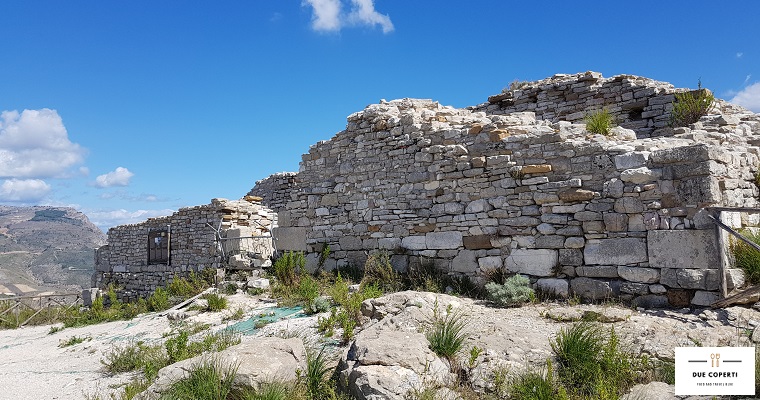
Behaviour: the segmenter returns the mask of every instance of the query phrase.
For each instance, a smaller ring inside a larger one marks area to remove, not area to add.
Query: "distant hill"
[[[56,290],[71,291],[90,286],[90,279],[94,269],[94,249],[106,243],[106,235],[98,228],[82,213],[71,208],[38,206],[30,207],[17,207],[0,205],[0,293],[29,294]]]

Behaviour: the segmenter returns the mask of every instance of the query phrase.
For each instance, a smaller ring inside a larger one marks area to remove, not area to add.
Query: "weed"
[[[101,361],[106,371],[110,373],[119,373],[133,371],[150,366],[156,371],[169,363],[160,346],[149,346],[141,342],[131,342],[123,346],[114,347],[105,354],[105,359]]]
[[[167,287],[167,291],[168,291],[170,295],[185,298],[189,298],[196,294],[196,288],[189,282],[185,278],[177,277],[172,280]]]
[[[689,125],[698,121],[701,117],[706,115],[713,109],[715,100],[714,96],[709,90],[701,88],[701,79],[698,82],[698,88],[696,91],[677,93],[675,95],[675,101],[671,113],[671,125],[677,127]]]
[[[330,246],[327,244],[325,244],[320,253],[318,264],[318,268],[321,269],[324,267],[325,262],[329,259],[330,253]]]
[[[324,399],[329,399],[335,396],[334,388],[329,384],[329,377],[331,369],[328,363],[327,355],[323,346],[318,352],[311,350],[307,351],[307,357],[306,361],[307,365],[306,372],[298,377],[305,386],[309,398],[317,400]]]
[[[225,400],[232,391],[234,380],[237,370],[236,366],[224,366],[218,361],[213,359],[205,361],[193,366],[190,370],[187,377],[173,383],[167,391],[163,393],[160,399],[173,400]]]
[[[399,275],[393,268],[390,262],[390,257],[388,252],[384,251],[378,251],[369,255],[364,267],[364,276],[361,282],[361,286],[375,286],[386,293],[390,293],[395,292],[401,289],[402,285],[401,279]]]
[[[308,306],[304,308],[304,312],[308,314],[313,314],[325,312],[330,310],[330,301],[325,297],[316,297]]]
[[[72,336],[68,340],[64,341],[60,341],[62,342],[58,346],[62,348],[71,346],[92,340],[92,338],[87,336],[83,337],[77,336]]]
[[[274,274],[278,281],[285,286],[294,286],[300,273],[305,270],[305,258],[303,252],[297,252],[289,251],[284,253],[281,257],[276,260],[273,266]]]
[[[535,298],[535,293],[533,289],[529,287],[529,278],[516,274],[505,281],[503,285],[498,284],[490,281],[485,287],[489,299],[499,305],[508,307],[522,304]]]
[[[482,354],[483,350],[484,349],[477,346],[473,346],[470,351],[470,355],[468,361],[468,366],[471,370],[472,369],[476,366],[478,357]]]
[[[760,283],[760,252],[745,242],[731,238],[730,244],[730,248],[735,260],[735,265],[744,270],[748,281],[754,284]],[[760,234],[748,229],[740,230],[741,235],[754,243],[760,244]]]
[[[425,334],[428,340],[430,349],[438,355],[447,359],[453,361],[461,349],[465,340],[469,337],[465,330],[468,320],[462,312],[458,312],[453,311],[451,305],[446,308],[445,315],[441,316],[436,302],[433,312],[432,328]]]
[[[225,285],[223,293],[227,295],[233,295],[237,293],[238,287],[236,284],[230,282],[226,285]]]
[[[611,130],[614,125],[614,117],[605,109],[601,110],[595,111],[585,116],[586,130],[591,133],[600,134],[607,136],[611,134]]]
[[[63,330],[66,327],[62,326],[51,326],[48,332],[48,335],[51,335]]]
[[[519,375],[512,383],[509,389],[510,398],[529,400],[560,400],[569,399],[564,389],[560,386],[555,385],[551,360],[547,360],[545,371],[528,371]]]
[[[251,296],[258,296],[264,293],[266,291],[262,288],[252,287],[254,288],[250,288],[247,290],[247,294]]]
[[[238,307],[230,316],[225,318],[225,320],[238,320],[242,319],[244,315],[244,311],[242,307]]]
[[[147,306],[150,311],[161,311],[169,308],[169,294],[164,288],[158,287],[154,292],[147,300]]]
[[[223,310],[227,308],[227,299],[223,296],[213,293],[209,293],[202,296],[208,303],[207,310],[214,312]]]

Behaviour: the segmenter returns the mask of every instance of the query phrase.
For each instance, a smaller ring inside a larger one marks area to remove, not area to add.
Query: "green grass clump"
[[[747,279],[750,283],[755,284],[760,283],[760,252],[743,241],[732,238],[730,248],[735,260],[735,266],[744,270]],[[760,234],[752,230],[747,229],[739,231],[742,235],[753,243],[760,244]]]
[[[378,251],[369,255],[364,267],[364,276],[361,282],[361,286],[374,286],[386,293],[391,293],[399,291],[402,287],[402,283],[400,275],[394,270],[390,262],[390,257],[387,251]]]
[[[486,284],[485,288],[489,299],[499,305],[509,307],[522,304],[531,301],[535,299],[535,293],[533,289],[529,287],[530,279],[517,274],[505,280],[504,285],[493,282]]]
[[[223,310],[227,308],[227,301],[226,297],[218,294],[213,293],[209,293],[202,296],[202,298],[206,300],[208,305],[207,308],[210,311],[214,312]]]
[[[509,387],[509,398],[525,400],[564,400],[568,399],[568,395],[563,387],[557,384],[553,372],[551,361],[547,360],[546,371],[527,371],[517,376]]]
[[[453,311],[450,305],[446,308],[445,315],[441,315],[436,301],[433,312],[432,328],[426,334],[430,349],[438,355],[453,361],[462,348],[465,340],[470,336],[465,329],[468,321],[464,314]]]
[[[60,348],[68,347],[85,342],[85,341],[89,341],[93,338],[87,336],[83,337],[77,336],[76,335],[71,337],[67,340],[66,341],[62,341],[59,345]]]
[[[300,274],[305,271],[305,258],[303,252],[299,252],[287,251],[279,258],[275,262],[273,266],[274,274],[280,284],[290,287],[295,285]]]
[[[607,136],[611,134],[611,130],[614,126],[614,117],[605,109],[593,112],[585,116],[586,130],[592,133],[601,134]]]
[[[696,122],[703,116],[707,115],[713,108],[715,103],[714,95],[709,90],[701,88],[701,81],[698,81],[698,90],[690,92],[675,93],[675,101],[671,113],[671,124],[677,127],[686,126]]]
[[[583,398],[608,399],[616,399],[631,387],[638,380],[639,372],[643,367],[638,359],[620,349],[618,338],[612,328],[607,336],[599,326],[591,323],[581,322],[559,332],[551,344],[552,349],[557,359],[559,380],[572,395]]]
[[[233,390],[234,379],[237,371],[237,367],[222,366],[219,361],[214,360],[210,360],[197,364],[190,369],[188,376],[172,384],[168,390],[161,395],[160,400],[226,400]]]

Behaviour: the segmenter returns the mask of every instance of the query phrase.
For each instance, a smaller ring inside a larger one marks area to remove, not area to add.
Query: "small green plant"
[[[277,279],[282,285],[289,286],[293,286],[296,284],[299,274],[305,270],[305,258],[303,252],[299,252],[287,251],[279,258],[275,262],[273,266],[274,274]]]
[[[220,361],[214,359],[205,361],[193,366],[186,377],[179,380],[172,384],[168,390],[161,395],[160,400],[225,400],[232,393],[234,380],[238,368],[234,366],[225,366],[221,365]]]
[[[224,319],[227,320],[238,320],[242,319],[244,315],[244,311],[243,308],[239,307],[228,317]]]
[[[91,337],[87,336],[81,337],[76,335],[71,337],[67,340],[66,341],[62,341],[59,345],[60,348],[68,347],[88,341],[92,339]]]
[[[300,303],[304,305],[304,311],[308,313],[314,311],[313,304],[320,295],[320,286],[318,281],[309,274],[302,274],[299,278],[297,287],[295,289],[294,298]]]
[[[735,260],[736,267],[743,269],[745,273],[747,280],[753,284],[760,283],[760,252],[748,244],[732,237],[730,243],[730,248]],[[760,244],[760,235],[753,230],[745,229],[740,231],[742,236],[754,243]]]
[[[556,385],[553,373],[551,360],[547,360],[545,371],[528,371],[519,375],[514,381],[509,388],[510,398],[525,400],[563,400],[569,398],[563,387]]]
[[[195,289],[192,284],[185,279],[180,277],[177,277],[172,280],[167,287],[167,290],[170,295],[179,297],[186,298],[192,297],[195,293]]]
[[[148,309],[151,311],[162,311],[169,308],[169,294],[164,288],[158,287],[154,292],[147,300]]]
[[[237,293],[238,287],[236,284],[230,282],[224,286],[224,291],[223,289],[224,294],[229,295],[233,295]]]
[[[266,291],[262,288],[254,287],[253,288],[249,288],[247,291],[247,294],[251,296],[258,296],[264,293]]]
[[[375,286],[386,293],[390,293],[395,292],[401,289],[402,285],[401,279],[398,273],[393,269],[388,252],[382,251],[378,251],[369,255],[364,267],[364,276],[361,282],[361,286]]]
[[[227,308],[227,301],[226,297],[218,294],[213,293],[209,293],[202,296],[206,301],[208,305],[207,310],[214,312],[223,310]]]
[[[325,263],[330,256],[330,252],[331,252],[329,244],[325,244],[321,252],[320,253],[318,264],[319,269],[323,268]]]
[[[299,380],[305,385],[309,399],[329,399],[335,397],[335,389],[330,384],[329,380],[331,369],[328,363],[328,359],[323,346],[317,353],[315,350],[308,350],[306,359],[307,367],[305,372],[299,376]]]
[[[478,357],[482,354],[483,350],[484,349],[477,346],[473,346],[470,351],[470,355],[468,361],[468,367],[471,369],[475,368],[477,361]]]
[[[713,109],[715,101],[714,95],[707,89],[702,88],[701,84],[701,80],[698,80],[698,90],[689,92],[675,93],[675,101],[671,113],[671,125],[678,127],[689,125],[698,121],[701,117],[706,115]]]
[[[57,326],[51,326],[48,332],[48,335],[51,335],[56,333],[66,328],[63,326],[59,326],[55,325]]]
[[[308,314],[315,314],[325,312],[330,310],[331,305],[329,300],[325,297],[316,297],[308,306],[304,308],[304,312]]]
[[[447,359],[453,361],[461,349],[465,341],[469,336],[465,329],[468,322],[464,314],[460,311],[453,311],[451,305],[446,307],[445,315],[441,315],[436,301],[433,312],[432,328],[426,334],[429,344],[430,349],[438,355]]]
[[[586,126],[587,131],[592,133],[601,134],[607,136],[611,134],[611,130],[614,125],[614,118],[607,109],[600,110],[589,113],[585,118]]]
[[[499,305],[509,307],[525,303],[535,298],[535,293],[533,289],[529,287],[530,279],[517,274],[505,280],[503,285],[493,282],[486,284],[485,288],[489,299]]]

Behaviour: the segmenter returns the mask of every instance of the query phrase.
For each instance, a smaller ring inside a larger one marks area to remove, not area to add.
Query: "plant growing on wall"
[[[708,90],[701,87],[701,79],[698,82],[698,88],[696,91],[677,93],[674,95],[676,100],[673,104],[673,108],[671,112],[671,125],[677,127],[687,126],[698,121],[701,117],[706,115],[713,109],[715,100],[714,95]]]
[[[587,131],[592,133],[601,134],[607,136],[611,134],[611,130],[614,126],[614,118],[607,109],[603,109],[592,112],[585,117],[586,127]]]

